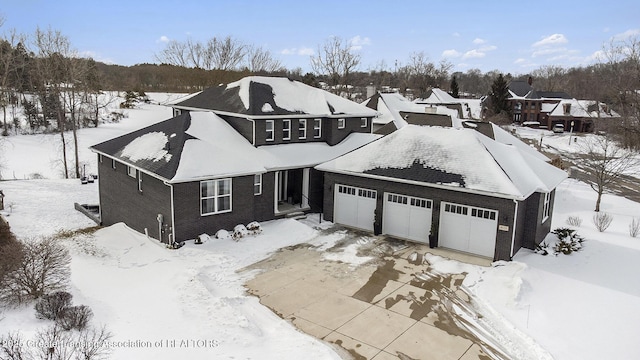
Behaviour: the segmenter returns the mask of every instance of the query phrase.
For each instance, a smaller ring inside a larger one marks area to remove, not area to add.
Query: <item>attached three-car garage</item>
[[[498,211],[494,210],[442,201],[440,205],[438,233],[438,246],[494,258],[498,222]],[[382,215],[382,233],[391,236],[423,243],[428,243],[432,223],[434,203],[431,199],[410,196],[396,193],[384,192]],[[335,188],[334,211],[334,222],[359,229],[373,231],[377,204],[377,191],[372,189],[336,184]]]

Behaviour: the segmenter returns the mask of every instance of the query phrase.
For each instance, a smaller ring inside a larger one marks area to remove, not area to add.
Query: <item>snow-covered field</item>
[[[99,230],[94,236],[81,236],[65,241],[73,254],[71,286],[74,304],[88,304],[94,312],[94,325],[105,324],[122,346],[113,348],[112,359],[234,358],[239,359],[338,359],[339,355],[327,344],[302,333],[261,305],[257,298],[247,295],[242,285],[252,274],[236,271],[268,256],[280,247],[307,242],[326,250],[336,242],[335,234],[324,235],[306,224],[292,219],[262,223],[264,233],[239,240],[211,240],[202,245],[189,244],[178,250],[169,250],[120,224]],[[612,195],[604,195],[601,209],[615,216],[612,225],[603,234],[597,231],[591,221],[596,194],[586,184],[568,179],[558,189],[552,228],[563,227],[568,216],[579,216],[583,221],[577,232],[587,239],[581,252],[570,255],[543,256],[522,249],[511,263],[497,263],[493,268],[483,268],[427,256],[437,270],[445,272],[468,271],[465,283],[486,311],[486,316],[507,338],[520,344],[503,344],[507,348],[529,349],[529,358],[582,359],[638,359],[640,352],[636,339],[640,330],[640,284],[635,275],[640,271],[640,238],[629,237],[628,226],[633,216],[640,218],[640,204]],[[19,237],[50,235],[61,229],[75,229],[95,225],[73,209],[73,202],[97,203],[97,184],[80,185],[78,180],[59,180],[59,170],[51,162],[57,139],[56,135],[21,135],[8,137],[5,142],[3,177],[23,179],[37,172],[49,180],[24,180],[0,182],[0,189],[5,191],[7,208],[3,213]],[[87,146],[171,116],[171,110],[149,104],[127,111],[130,117],[117,124],[105,124],[96,129],[81,130],[81,160],[94,170],[95,155],[86,150]],[[49,323],[35,318],[32,306],[0,313],[0,334],[18,330],[27,338]],[[332,253],[325,261],[351,262],[356,266],[364,260],[357,256],[357,243],[344,248],[343,253]],[[167,94],[150,94],[157,102],[167,98]]]

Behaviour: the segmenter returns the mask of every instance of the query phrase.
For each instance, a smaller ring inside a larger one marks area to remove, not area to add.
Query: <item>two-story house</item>
[[[323,203],[323,176],[314,166],[340,156],[380,137],[371,133],[372,119],[376,114],[374,110],[319,89],[286,78],[248,77],[236,82],[208,89],[173,103],[175,117],[90,147],[98,154],[100,186],[100,216],[104,226],[124,221],[132,228],[164,242],[181,241],[194,238],[203,233],[213,234],[220,229],[231,229],[237,224],[274,219],[298,211],[320,211]]]

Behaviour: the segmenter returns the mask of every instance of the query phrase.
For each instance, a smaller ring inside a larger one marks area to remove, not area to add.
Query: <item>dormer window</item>
[[[321,136],[321,130],[322,120],[320,119],[314,119],[314,138],[320,138]]]
[[[283,128],[282,130],[283,140],[290,140],[291,136],[291,120],[287,119],[286,119],[284,120],[283,121]]]
[[[306,139],[307,127],[307,119],[299,119],[298,134],[298,139],[303,140],[301,139]]]
[[[362,117],[364,118],[361,118],[361,127],[365,128],[366,127],[368,126],[368,119],[366,117]]]
[[[564,113],[565,115],[569,115],[571,111],[571,104],[569,103],[565,103],[564,105],[563,103],[563,107]]]
[[[266,141],[273,141],[274,139],[274,121],[272,120],[266,120]]]
[[[344,118],[339,118],[338,121],[338,129],[344,129],[345,127],[345,122],[346,122]]]

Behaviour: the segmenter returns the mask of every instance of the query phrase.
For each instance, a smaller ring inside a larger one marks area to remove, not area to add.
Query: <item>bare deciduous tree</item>
[[[247,49],[246,45],[230,36],[223,39],[213,38],[208,41],[206,49],[210,59],[210,69],[227,70],[237,69],[238,66],[242,61],[246,55]]]
[[[159,62],[173,65],[187,67],[189,57],[186,43],[179,42],[176,40],[170,40],[162,51],[158,54],[156,54],[156,58]]]
[[[335,92],[339,94],[342,89],[346,89],[350,79],[350,75],[360,66],[361,56],[353,48],[352,44],[348,41],[338,37],[331,37],[322,45],[318,46],[318,54],[311,56],[311,65],[312,69],[316,74],[329,76],[329,84]]]
[[[595,136],[585,137],[580,143],[581,151],[584,155],[580,160],[581,164],[585,171],[591,187],[597,194],[597,198],[594,211],[599,212],[603,193],[619,178],[624,175],[633,175],[638,165],[638,154],[632,151],[623,148],[608,135],[593,135]]]
[[[0,300],[8,304],[18,304],[41,297],[46,294],[64,290],[68,283],[70,272],[69,266],[71,259],[67,250],[53,238],[45,238],[38,240],[31,239],[22,243],[22,257],[21,261],[14,270],[6,274],[0,281]]]
[[[252,72],[271,72],[282,71],[284,68],[281,62],[273,57],[270,51],[264,49],[260,47],[248,46],[247,49],[247,69]]]

